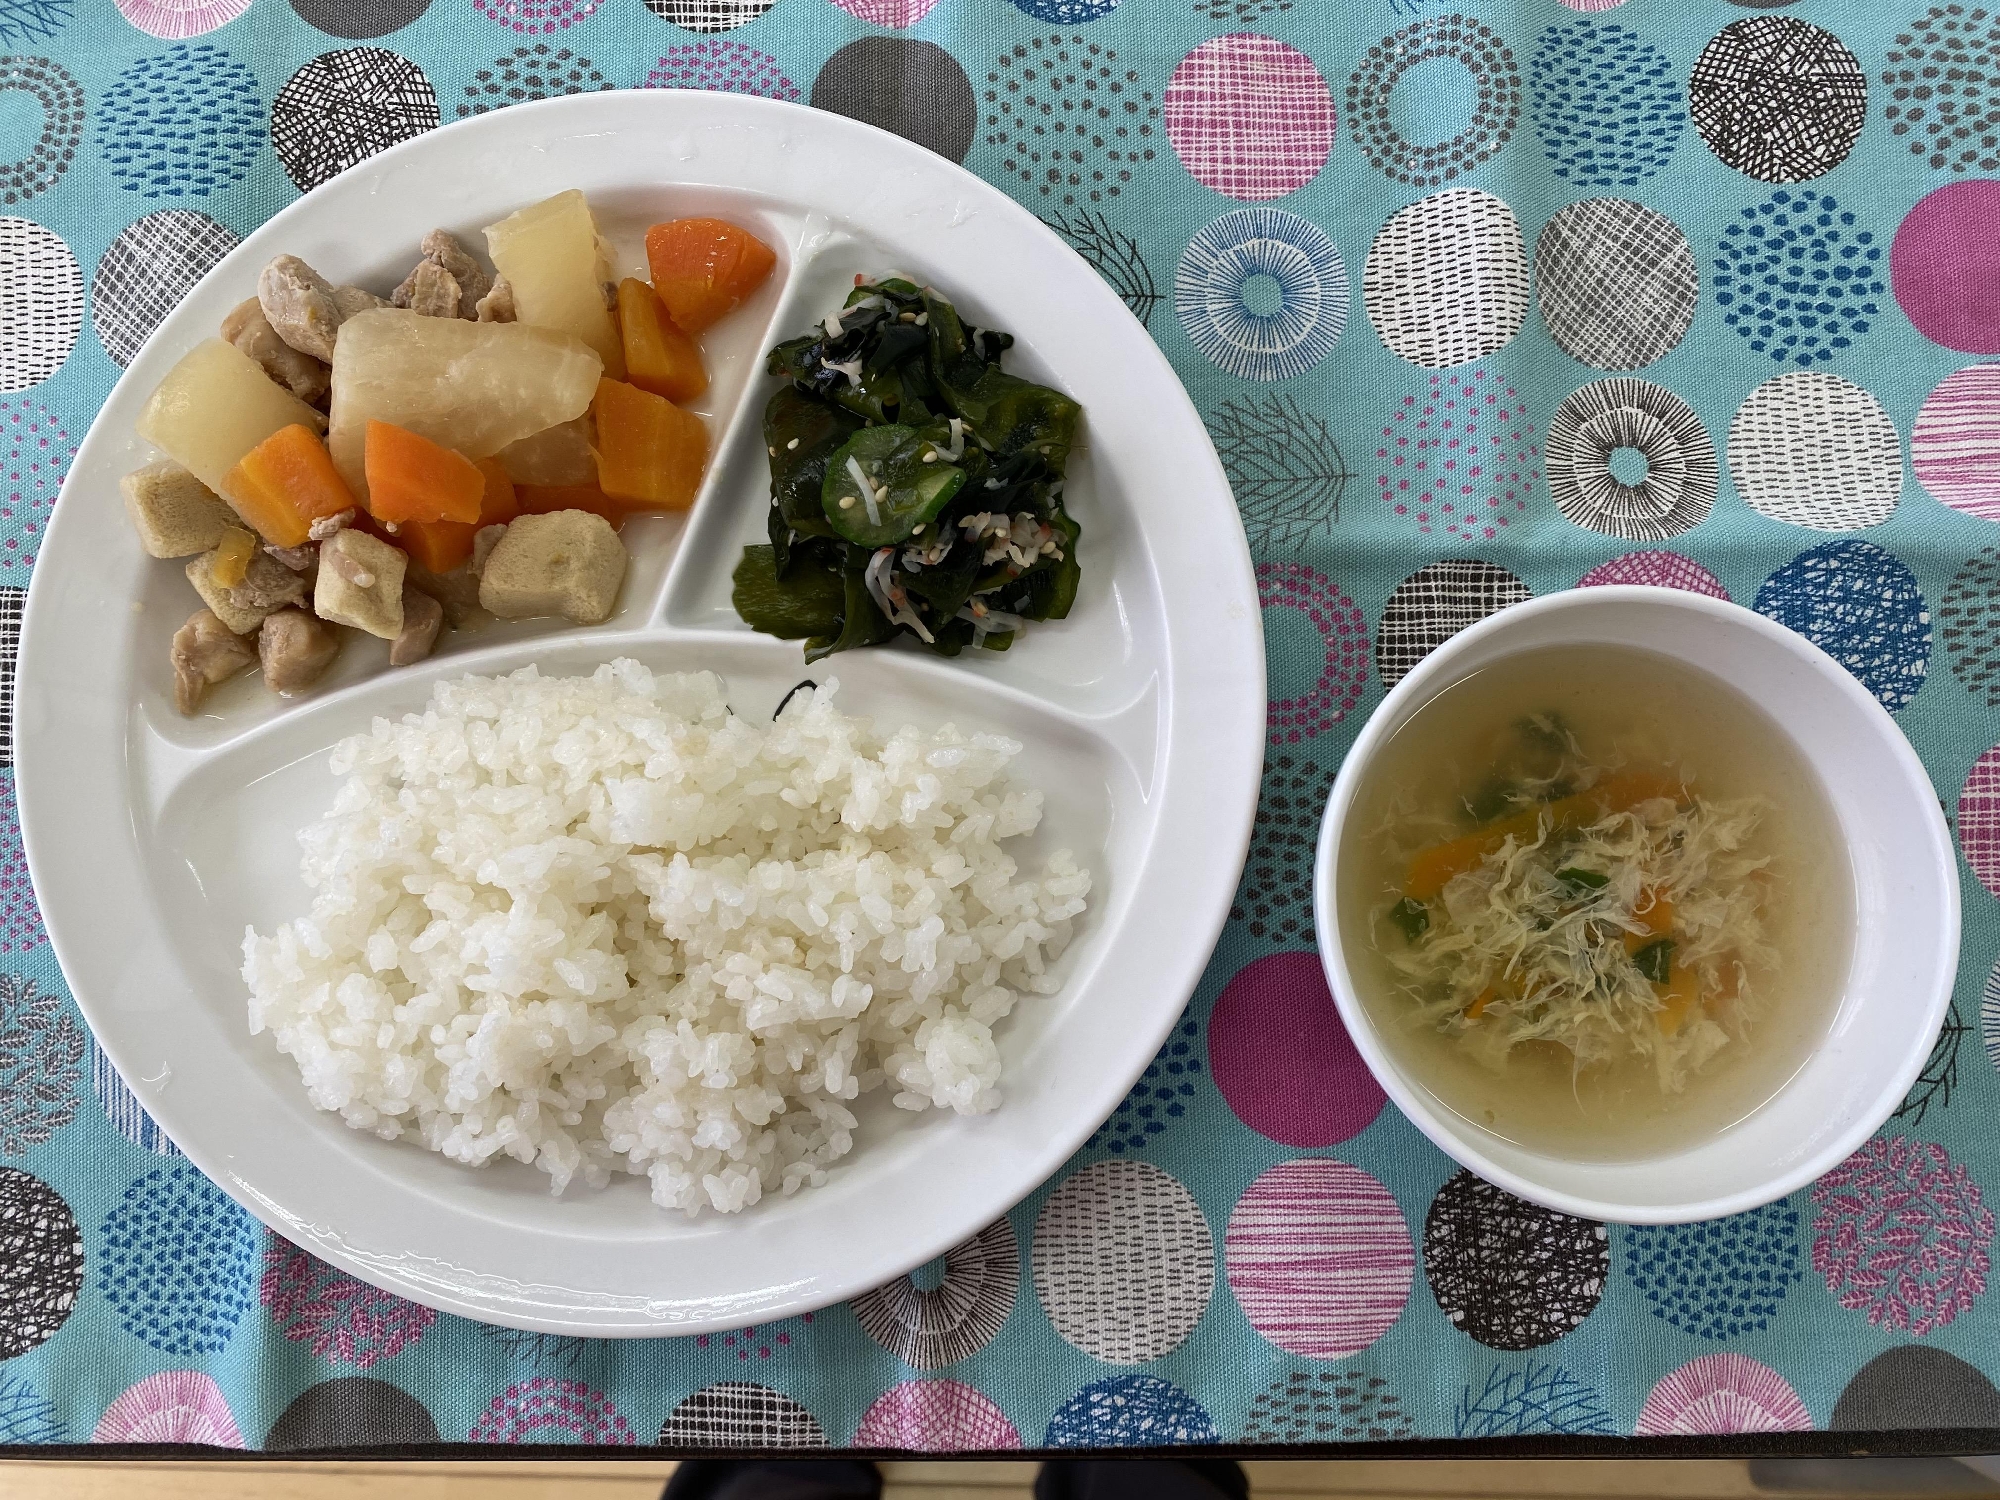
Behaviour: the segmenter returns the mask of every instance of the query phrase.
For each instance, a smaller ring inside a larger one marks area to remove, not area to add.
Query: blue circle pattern
[[[1552,27],[1543,34],[1529,63],[1533,116],[1554,176],[1583,188],[1631,188],[1663,171],[1679,143],[1686,120],[1682,83],[1670,58],[1621,25],[1578,23]]]
[[[1350,306],[1346,269],[1331,238],[1317,224],[1282,209],[1255,206],[1226,213],[1197,232],[1182,255],[1175,279],[1175,305],[1184,329],[1199,351],[1226,372],[1248,380],[1277,381],[1301,374],[1325,360],[1344,330]],[[1252,310],[1244,296],[1246,284],[1256,276],[1269,277],[1278,287],[1279,307],[1268,314]]]
[[[1066,1448],[1135,1447],[1216,1442],[1217,1434],[1209,1414],[1191,1395],[1168,1381],[1149,1375],[1124,1375],[1088,1384],[1059,1408],[1046,1427],[1045,1446]]]
[[[1749,1212],[1702,1223],[1625,1229],[1624,1260],[1628,1277],[1651,1305],[1654,1315],[1682,1331],[1711,1340],[1730,1340],[1768,1328],[1791,1285],[1800,1279],[1799,1214],[1788,1202],[1780,1201]]]
[[[254,1274],[261,1258],[258,1227],[237,1205],[190,1165],[178,1163],[158,1168],[130,1184],[102,1224],[99,1284],[128,1331],[154,1348],[181,1357],[218,1353],[225,1347],[251,1299]]]
[[[1058,25],[1076,25],[1098,20],[1110,14],[1117,6],[1119,0],[1012,0],[1018,10],[1037,20]]]
[[[1744,208],[1724,229],[1714,266],[1713,291],[1728,324],[1775,364],[1805,368],[1829,362],[1868,330],[1883,308],[1882,249],[1874,232],[1858,227],[1857,216],[1825,193],[1781,189],[1763,203]]]
[[[1757,592],[1754,609],[1805,636],[1840,662],[1892,712],[1899,711],[1915,698],[1926,677],[1932,642],[1931,613],[1914,575],[1897,557],[1871,542],[1839,539],[1808,550],[1771,574]]]
[[[1182,1119],[1197,1091],[1193,1080],[1205,1071],[1197,1044],[1199,1024],[1187,1018],[1175,1030],[1109,1120],[1092,1137],[1088,1145],[1120,1154],[1139,1150],[1167,1128],[1169,1120]]]
[[[250,69],[221,48],[198,43],[179,45],[131,64],[105,95],[101,112],[104,123],[103,155],[115,181],[128,190],[152,199],[199,197],[242,179],[249,171],[264,140],[265,116],[256,80]]]

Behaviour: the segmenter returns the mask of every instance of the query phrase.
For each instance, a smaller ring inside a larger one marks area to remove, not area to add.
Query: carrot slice
[[[433,573],[446,573],[466,562],[472,555],[477,532],[485,526],[509,522],[521,513],[515,487],[504,469],[494,458],[476,461],[484,482],[478,521],[470,523],[450,520],[401,522],[395,541],[417,562]]]
[[[679,510],[691,505],[699,487],[707,456],[708,432],[702,420],[661,397],[630,384],[601,378],[593,407],[598,432],[599,484],[606,496],[627,502],[629,508]]]
[[[675,324],[657,293],[644,282],[628,277],[618,287],[618,315],[626,365],[626,382],[674,402],[693,400],[707,389],[708,381],[698,344]]]
[[[312,521],[356,508],[356,503],[318,435],[304,424],[293,424],[272,434],[247,453],[224,478],[221,489],[239,516],[271,545],[293,548],[308,542]]]
[[[444,521],[477,522],[487,479],[471,460],[418,434],[384,421],[371,420],[366,427],[364,454],[370,513],[383,522]]]
[[[686,333],[697,334],[737,307],[764,282],[775,265],[776,255],[769,246],[736,225],[714,218],[689,218],[653,225],[646,233],[646,248],[653,284],[675,323]]]
[[[1700,999],[1700,976],[1691,968],[1676,964],[1670,973],[1667,985],[1656,987],[1663,1006],[1656,1014],[1656,1021],[1661,1032],[1669,1037],[1675,1035]]]

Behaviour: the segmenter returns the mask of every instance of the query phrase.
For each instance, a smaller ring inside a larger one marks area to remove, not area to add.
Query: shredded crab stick
[[[278,429],[244,455],[222,480],[222,493],[241,518],[268,543],[283,548],[298,547],[309,540],[313,522],[355,509],[356,502],[335,468],[325,445],[314,431],[301,423]]]
[[[389,523],[436,521],[478,522],[487,480],[475,462],[414,432],[383,421],[369,421],[365,434],[365,461],[370,513],[378,520]]]
[[[734,224],[711,218],[690,218],[655,224],[646,233],[646,252],[654,288],[677,326],[687,334],[697,334],[736,308],[764,282],[776,264],[776,255],[768,245]]]

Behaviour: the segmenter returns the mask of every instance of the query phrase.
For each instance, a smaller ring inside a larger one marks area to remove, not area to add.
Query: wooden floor
[[[1617,1497],[1621,1500],[1674,1500],[1783,1495],[1793,1500],[1830,1496],[2000,1495],[2000,1490],[1969,1471],[1922,1462],[1863,1473],[1816,1465],[1780,1471],[1739,1461],[1300,1462],[1246,1463],[1256,1500],[1296,1500],[1327,1495],[1352,1500],[1525,1500],[1530,1497]],[[34,1461],[0,1464],[0,1496],[8,1500],[403,1500],[654,1500],[674,1465],[667,1462],[362,1463],[358,1462],[154,1463]],[[942,1463],[908,1462],[885,1464],[886,1500],[1021,1500],[1029,1494],[1034,1465],[1002,1462]]]

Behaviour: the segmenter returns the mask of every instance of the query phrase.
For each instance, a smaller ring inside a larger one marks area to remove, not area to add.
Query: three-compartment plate
[[[712,93],[594,94],[510,109],[409,141],[325,184],[248,237],[165,321],[116,387],[78,453],[41,549],[29,597],[16,688],[17,789],[28,860],[57,958],[102,1046],[160,1125],[210,1177],[278,1233],[353,1274],[431,1306],[514,1327],[596,1336],[696,1333],[810,1310],[883,1283],[975,1232],[1046,1179],[1113,1108],[1159,1046],[1201,973],[1234,889],[1254,812],[1264,730],[1264,667],[1256,584],[1228,485],[1194,408],[1148,335],[1093,272],[1020,206],[943,159],[874,128],[795,106]],[[986,1117],[911,1116],[869,1099],[855,1150],[819,1189],[692,1221],[653,1206],[642,1177],[551,1198],[543,1175],[513,1162],[477,1171],[354,1131],[311,1106],[293,1063],[247,1030],[240,941],[306,910],[295,834],[331,801],[326,751],[376,717],[418,709],[439,678],[536,664],[546,673],[579,673],[624,654],[658,669],[720,672],[736,712],[764,719],[798,680],[839,678],[841,706],[884,723],[955,721],[1022,740],[1017,775],[1047,792],[1047,815],[1028,857],[1069,846],[1096,880],[1056,997],[1026,1000],[1000,1030],[1006,1103]],[[518,207],[571,187],[585,190],[625,274],[640,274],[646,224],[706,212],[741,222],[779,250],[779,269],[755,299],[709,333],[711,468],[692,511],[626,527],[634,560],[613,619],[595,629],[522,621],[449,636],[431,662],[390,671],[383,642],[358,637],[312,696],[282,701],[249,677],[217,693],[195,719],[174,712],[166,645],[197,603],[178,565],[145,558],[122,511],[118,477],[152,457],[132,431],[147,392],[246,295],[270,256],[296,253],[333,278],[386,289],[406,272],[421,234],[440,225],[467,237]],[[936,284],[974,320],[1017,335],[1009,367],[1073,393],[1088,414],[1067,497],[1084,530],[1082,594],[1069,620],[1034,626],[1012,651],[942,660],[905,645],[839,655],[807,673],[798,646],[748,632],[730,606],[730,573],[744,544],[764,538],[768,478],[760,436],[763,349],[835,308],[856,276],[893,270]]]

